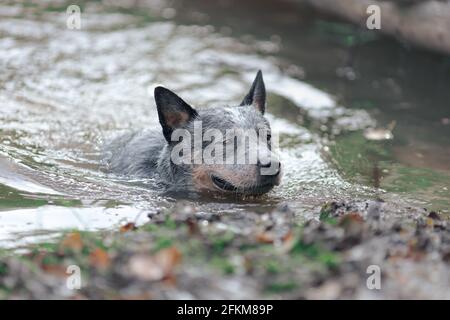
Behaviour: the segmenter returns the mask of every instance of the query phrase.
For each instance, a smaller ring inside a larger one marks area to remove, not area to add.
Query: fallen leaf
[[[142,254],[138,254],[131,257],[128,264],[130,272],[132,275],[142,280],[149,281],[162,279],[164,276],[164,272],[160,265],[155,261],[154,257]]]
[[[171,248],[164,249],[152,256],[145,254],[137,254],[131,257],[128,264],[130,273],[141,280],[150,281],[158,281],[164,279],[171,278],[171,274],[174,268],[181,260],[181,253],[174,247],[169,247]]]
[[[361,224],[365,221],[364,220],[360,214],[356,212],[351,212],[341,217],[339,224],[341,226],[347,227],[353,224]]]
[[[294,246],[297,240],[292,231],[290,231],[284,236],[283,240],[282,245],[281,247],[283,252],[290,252]]]
[[[67,234],[61,243],[61,248],[64,249],[70,249],[74,251],[81,251],[83,247],[83,241],[82,241],[80,233],[76,232],[72,232],[72,233]]]
[[[136,230],[137,228],[135,224],[136,223],[130,222],[120,227],[120,232],[123,233]]]
[[[292,241],[294,237],[292,230],[290,230],[283,236],[282,240],[284,244],[285,243],[289,241]]]
[[[267,232],[263,232],[256,235],[256,240],[260,243],[262,243],[269,244],[274,242],[274,238],[272,234]]]
[[[198,223],[193,219],[192,218],[188,218],[186,221],[187,227],[188,225],[188,230],[190,235],[195,235],[200,233],[199,226],[198,228]]]
[[[177,282],[176,281],[176,277],[172,274],[174,273],[170,273],[164,277],[163,281],[166,286],[170,286],[175,287]]]
[[[418,239],[411,239],[408,243],[408,251],[406,254],[405,258],[410,259],[412,259],[414,261],[418,261],[422,260],[425,256],[426,255],[424,251],[421,249],[420,248],[420,241],[419,243]]]
[[[51,274],[55,276],[62,277],[66,277],[69,275],[66,273],[67,269],[65,266],[62,265],[52,264],[50,265],[43,265],[42,264],[41,269],[47,273]]]
[[[172,271],[176,264],[177,265],[181,260],[181,254],[178,249],[172,246],[172,247],[162,250],[157,253],[155,257],[158,262],[163,268],[166,274],[167,274]]]
[[[107,252],[100,248],[97,248],[93,251],[92,251],[89,257],[90,264],[96,267],[101,269],[105,269],[109,267],[111,261],[109,256]]]

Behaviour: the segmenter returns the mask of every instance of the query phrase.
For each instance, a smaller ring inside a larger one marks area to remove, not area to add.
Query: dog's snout
[[[277,161],[274,161],[273,165],[276,171],[274,174],[275,176],[279,174],[281,170],[281,162]]]
[[[276,176],[280,173],[281,169],[281,162],[277,160],[273,159],[272,160],[265,162],[263,162],[259,160],[257,164],[260,169],[262,175],[269,176]]]
[[[263,168],[267,168],[271,166],[271,161],[269,160],[262,160],[262,162],[259,158],[257,162],[258,167]]]

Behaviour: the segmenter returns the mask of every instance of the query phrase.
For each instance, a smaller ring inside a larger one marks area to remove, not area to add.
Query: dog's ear
[[[263,115],[265,111],[266,95],[265,87],[261,70],[259,70],[249,92],[245,97],[239,106],[250,105],[256,107]]]
[[[168,142],[170,142],[172,133],[175,129],[182,127],[193,119],[198,115],[196,111],[172,91],[162,87],[155,87],[154,94],[160,123],[162,127],[164,136]]]

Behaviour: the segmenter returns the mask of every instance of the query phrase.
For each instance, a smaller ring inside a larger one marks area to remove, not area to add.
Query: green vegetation
[[[228,277],[241,272],[257,274],[261,277],[266,294],[294,291],[298,286],[294,274],[298,268],[320,272],[335,268],[339,261],[338,255],[322,248],[319,244],[305,244],[301,239],[301,227],[294,225],[292,244],[288,250],[281,250],[270,243],[227,231],[221,231],[195,232],[184,222],[179,222],[165,217],[161,222],[145,225],[136,230],[121,228],[121,232],[82,232],[67,230],[54,242],[39,243],[30,248],[28,253],[19,255],[7,250],[0,254],[0,275],[5,275],[9,272],[6,264],[1,262],[19,256],[21,261],[37,272],[52,273],[64,273],[68,265],[74,264],[79,265],[82,270],[89,270],[84,276],[88,279],[100,273],[105,277],[113,276],[115,268],[124,268],[119,265],[127,262],[132,256],[143,252],[150,257],[175,249],[182,256],[183,264],[180,269],[187,265],[195,265]],[[7,295],[7,288],[0,288],[0,295]]]

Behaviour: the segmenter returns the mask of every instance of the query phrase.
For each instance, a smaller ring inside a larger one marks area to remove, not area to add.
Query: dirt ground
[[[269,214],[246,213],[233,215],[199,212],[189,204],[179,203],[171,209],[154,215],[150,223],[137,227],[131,223],[123,226],[117,231],[94,233],[67,232],[55,243],[43,243],[21,254],[3,250],[0,261],[0,297],[8,299],[249,299],[348,299],[420,299],[450,299],[450,238],[448,218],[438,213],[416,208],[400,208],[379,200],[349,203],[330,202],[315,212],[312,219],[302,223],[288,206],[282,205]],[[74,289],[71,265],[79,266],[81,274],[81,289]]]

